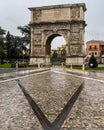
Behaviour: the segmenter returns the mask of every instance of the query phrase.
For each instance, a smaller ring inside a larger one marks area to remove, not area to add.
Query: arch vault
[[[61,5],[47,6],[41,7],[29,8],[31,12],[31,18],[30,22],[31,32],[31,46],[30,63],[31,65],[36,64],[51,65],[50,56],[50,49],[51,45],[50,44],[53,38],[54,38],[57,36],[62,36],[65,38],[66,42],[66,65],[74,64],[75,65],[79,65],[83,64],[84,60],[84,31],[86,24],[84,20],[84,12],[86,11],[86,7],[84,3],[79,3],[81,4],[69,4]]]

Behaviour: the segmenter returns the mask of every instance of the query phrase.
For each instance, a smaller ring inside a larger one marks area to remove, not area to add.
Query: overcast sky
[[[11,34],[16,35],[20,35],[20,31],[18,29],[17,31],[17,26],[23,26],[28,24],[30,20],[30,11],[27,9],[30,7],[35,7],[51,5],[64,4],[82,3],[85,3],[87,8],[87,11],[85,13],[85,18],[87,25],[87,27],[85,29],[85,42],[92,39],[99,40],[104,40],[104,0],[0,0],[0,26],[4,29],[8,31],[10,31]]]

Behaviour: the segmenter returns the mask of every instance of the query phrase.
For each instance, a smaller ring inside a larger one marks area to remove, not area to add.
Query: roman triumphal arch
[[[62,36],[65,38],[66,42],[66,65],[74,64],[75,65],[79,64],[83,64],[84,60],[84,31],[86,24],[84,20],[84,12],[86,11],[86,7],[84,3],[79,3],[81,4],[67,4],[63,5],[47,6],[41,7],[29,8],[29,9],[31,12],[31,18],[30,22],[31,32],[31,45],[30,64],[32,65],[36,64],[51,65],[50,56],[51,45],[51,41],[57,36]]]

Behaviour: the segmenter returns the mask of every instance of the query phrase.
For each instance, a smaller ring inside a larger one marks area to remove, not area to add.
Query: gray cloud
[[[87,10],[85,14],[86,14],[85,21],[86,19],[87,26],[85,30],[85,41],[90,40],[92,38],[97,39],[104,40],[104,28],[103,30],[104,24],[104,16],[103,18],[104,9],[103,4],[104,6],[104,0],[46,0],[17,0],[19,1],[13,0],[0,0],[0,26],[7,30],[9,30],[12,34],[16,35],[20,35],[20,33],[18,29],[17,31],[17,26],[22,25],[22,26],[28,24],[30,19],[30,13],[28,9],[28,7],[34,7],[50,5],[61,4],[79,3],[86,3]]]

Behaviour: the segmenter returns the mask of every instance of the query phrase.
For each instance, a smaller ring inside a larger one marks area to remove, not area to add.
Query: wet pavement
[[[0,74],[7,73],[16,72],[20,71],[31,70],[33,68],[17,68],[19,69],[13,68],[9,68],[1,69],[0,67]]]
[[[50,125],[54,123],[57,118],[70,100],[73,95],[78,89],[80,85],[84,82],[84,85],[82,90],[81,91],[72,108],[65,118],[64,122],[61,126],[60,130],[104,130],[104,80],[102,80],[102,82],[95,80],[97,81],[90,79],[86,79],[82,77],[78,77],[72,76],[67,74],[57,73],[57,71],[49,71],[47,72],[42,72],[39,74],[35,74],[24,78],[20,78],[19,81],[20,83],[29,95],[32,98],[43,113],[46,118],[49,122]],[[5,83],[0,83],[0,130],[43,130],[43,126],[38,118],[36,113],[34,114],[33,110],[27,99],[16,80],[12,80],[14,81],[3,82]],[[51,129],[54,130],[58,130],[56,129]]]

